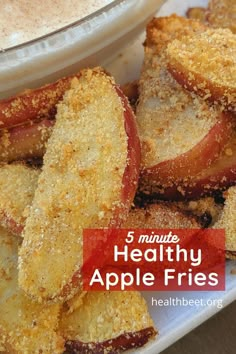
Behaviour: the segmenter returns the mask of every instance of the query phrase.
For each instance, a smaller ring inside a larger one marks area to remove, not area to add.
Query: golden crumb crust
[[[138,332],[146,328],[155,327],[153,322],[149,314],[146,303],[144,299],[138,291],[113,291],[99,292],[95,291],[93,292],[88,292],[82,299],[82,305],[73,312],[69,314],[63,313],[60,321],[59,330],[62,336],[68,341],[78,341],[84,343],[97,343],[116,338],[127,333],[133,333]]]
[[[236,33],[236,4],[235,0],[210,0],[208,5],[207,14],[206,18],[210,26],[218,28],[220,27],[223,28],[228,28],[234,33]]]
[[[225,204],[223,210],[214,226],[214,228],[221,228],[225,229],[226,241],[226,250],[229,251],[236,252],[236,186],[229,188],[227,192],[226,193],[226,197]]]
[[[190,212],[193,215],[197,216],[203,223],[206,222],[207,226],[210,227],[216,222],[223,208],[223,205],[215,202],[214,198],[210,197],[206,197],[200,199],[173,203],[181,210],[186,212]]]
[[[37,184],[38,177],[39,175],[39,171],[28,167],[22,164],[12,164],[10,165],[4,165],[0,166],[0,224],[5,227],[9,228],[14,234],[20,235],[22,230],[24,226],[25,221],[24,210],[30,206],[33,199],[34,194]]]
[[[58,324],[59,305],[45,306],[34,303],[24,295],[24,293],[19,289],[18,284],[17,258],[18,248],[18,240],[2,228],[0,230],[0,309],[0,347],[4,347],[7,353],[28,354],[49,354],[56,353],[61,354],[63,351],[63,340],[56,332]]]
[[[177,39],[168,45],[167,51],[170,71],[175,79],[185,87],[198,94],[205,99],[215,102],[219,102],[225,108],[236,112],[236,36],[229,29],[207,29],[205,31],[186,36],[181,39]]]
[[[198,201],[192,201],[184,203],[177,203],[175,206],[174,203],[161,203],[161,202],[146,206],[145,208],[137,208],[131,209],[128,215],[127,220],[122,223],[120,227],[127,228],[129,227],[134,228],[154,228],[152,227],[161,228],[169,228],[167,227],[181,228],[200,227],[195,218],[182,212],[178,209],[185,211],[197,211],[201,214],[207,211],[215,216],[216,210],[218,208],[214,202],[213,198],[206,198]],[[14,199],[14,195],[17,196],[18,188],[13,184],[11,188],[13,197],[10,200],[14,202],[17,214],[21,220],[22,229],[24,227],[27,215],[34,196],[34,192],[37,185],[37,181],[40,171],[36,171],[23,166],[19,169],[17,165],[11,165],[14,171],[10,171],[12,177],[17,170],[20,177],[29,177],[25,179],[26,185],[20,190],[21,204],[16,204],[18,199]],[[78,307],[77,303],[81,305],[81,299],[84,295],[84,293],[77,295],[67,302],[71,309]],[[28,178],[33,176],[33,182]],[[33,193],[28,193],[29,189]]]
[[[174,15],[168,17],[156,18],[151,21],[147,28],[147,37],[145,43],[145,56],[139,86],[140,95],[137,110],[137,119],[139,132],[142,148],[142,167],[145,169],[150,168],[160,163],[177,157],[189,151],[204,138],[216,122],[219,115],[213,108],[209,108],[207,104],[197,97],[193,97],[180,86],[172,77],[169,73],[167,67],[167,55],[166,50],[169,43],[178,38],[190,33],[201,32],[205,27],[198,21],[190,20]]]
[[[120,98],[115,89],[113,80],[99,69],[89,70],[81,71],[80,77],[72,81],[71,89],[67,91],[62,102],[58,106],[56,123],[44,157],[44,163],[29,216],[26,221],[23,244],[20,252],[19,271],[19,284],[30,295],[39,301],[46,300],[62,301],[74,295],[79,289],[81,283],[80,274],[80,268],[82,264],[82,237],[84,228],[109,226],[117,209],[121,211],[117,219],[124,217],[122,213],[123,204],[121,197],[123,186],[123,177],[127,162],[127,137],[125,128],[124,113],[125,109]]]
[[[150,205],[145,208],[135,208],[130,211],[128,218],[122,225],[123,228],[199,228],[200,225],[193,216],[188,215],[180,210],[174,205],[170,203],[167,204],[163,203],[156,204]]]
[[[6,99],[0,100],[0,128],[7,128],[15,126],[24,123],[28,121],[33,121],[45,118],[51,118],[55,116],[57,103],[61,100],[65,92],[70,86],[71,82],[74,77],[66,77],[60,79],[54,83],[48,84],[36,89],[32,90],[28,89],[21,93],[16,96]]]

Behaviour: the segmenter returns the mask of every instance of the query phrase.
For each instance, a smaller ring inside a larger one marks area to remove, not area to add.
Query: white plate
[[[222,309],[215,306],[195,306],[193,307],[189,306],[185,307],[181,306],[175,307],[171,306],[165,307],[160,307],[152,306],[152,297],[155,299],[166,299],[178,297],[180,299],[184,298],[187,299],[203,299],[204,303],[215,301],[217,304],[217,300],[221,300],[224,307],[236,300],[236,275],[230,274],[231,269],[236,266],[236,262],[232,261],[228,261],[226,267],[226,291],[212,292],[204,292],[200,291],[196,292],[145,292],[143,294],[148,304],[151,315],[159,331],[159,335],[156,340],[152,342],[146,347],[140,350],[136,350],[135,353],[155,354],[159,353],[199,325]]]
[[[222,292],[149,292],[142,293],[147,301],[151,315],[159,331],[159,335],[156,340],[150,343],[145,347],[135,351],[135,353],[156,354],[162,351],[213,315],[221,309],[216,306],[203,306],[193,307],[189,306],[185,307],[181,306],[176,307],[172,306],[164,307],[160,307],[152,306],[152,298],[157,299],[169,299],[169,297],[182,299],[183,296],[186,299],[201,299],[205,302],[213,300],[222,300],[223,308],[236,299],[236,275],[230,275],[231,268],[236,267],[236,262],[227,262],[226,269],[226,291]],[[131,46],[127,50],[122,52],[117,59],[108,65],[106,67],[116,79],[121,84],[138,78],[143,58],[143,51],[142,44],[145,37],[145,33]],[[184,15],[188,7],[199,6],[207,6],[207,0],[168,0],[157,15],[160,16],[167,16],[174,12],[180,15]]]

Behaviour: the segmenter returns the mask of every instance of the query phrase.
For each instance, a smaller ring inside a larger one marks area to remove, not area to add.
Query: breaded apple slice
[[[8,128],[5,128],[0,131],[0,161],[9,162],[25,159],[43,157],[46,150],[46,145],[49,137],[50,137],[55,120],[54,120],[56,112],[56,105],[62,97],[64,93],[69,87],[72,79],[71,77],[67,77],[49,85],[33,90],[27,90],[24,95],[20,94],[9,101],[9,105],[15,106],[16,102],[25,100],[24,104],[19,105],[24,112],[12,111],[12,116],[5,122],[5,126],[9,125]],[[121,87],[122,90],[129,99],[132,105],[135,105],[138,93],[136,82],[132,82]],[[1,115],[1,102],[0,100],[0,117]],[[14,126],[14,124],[18,124],[18,118],[20,125]],[[34,105],[34,110],[32,109],[32,105]],[[2,109],[7,111],[7,108]]]
[[[169,44],[167,52],[169,64],[169,69],[172,75],[181,85],[189,90],[198,94],[206,100],[219,103],[226,109],[236,112],[236,35],[227,29],[208,29],[200,33],[194,33],[176,40]]]
[[[206,18],[210,26],[219,28],[228,28],[234,33],[236,33],[236,4],[235,0],[210,0],[208,6]]]
[[[217,221],[214,225],[214,228],[221,228],[225,229],[226,237],[226,244],[227,256],[231,256],[234,258],[236,250],[236,187],[234,186],[230,188],[229,188],[227,192],[225,194],[226,198],[223,210]]]
[[[2,228],[0,228],[0,317],[0,347],[4,347],[7,353],[30,354],[34,353],[37,354],[41,353],[43,354],[62,353],[64,341],[56,332],[58,324],[59,309],[59,305],[55,305],[47,306],[34,303],[28,298],[24,294],[18,287],[17,255],[18,251],[18,239],[13,236]]]
[[[35,169],[29,168],[22,164],[14,164],[10,165],[4,165],[0,166],[0,224],[9,229],[13,234],[20,235],[23,229],[25,221],[24,210],[31,205],[36,187],[39,175],[39,171]]]
[[[73,313],[62,313],[61,320],[59,326],[59,331],[66,341],[66,352],[83,354],[88,353],[120,353],[128,349],[140,347],[147,343],[149,339],[154,338],[157,333],[155,326],[148,312],[147,306],[145,301],[139,292],[135,291],[130,291],[96,292],[88,292],[82,299],[82,305],[76,309]]]
[[[6,128],[13,127],[26,122],[45,119],[49,119],[55,117],[57,103],[61,100],[65,92],[70,86],[73,77],[68,77],[62,78],[55,82],[43,86],[39,88],[33,89],[28,89],[21,93],[15,96],[5,99],[0,100],[0,128]]]
[[[167,64],[167,47],[170,42],[187,34],[204,31],[205,26],[196,21],[173,15],[169,17],[152,19],[147,28],[147,38],[145,44],[145,57],[139,86],[140,94],[137,109],[137,120],[142,149],[142,167],[140,189],[147,193],[153,192],[156,186],[165,186],[187,176],[194,176],[209,165],[216,159],[232,132],[232,123],[228,116],[215,109],[199,98],[190,94],[179,85],[172,77],[168,71]]]
[[[26,221],[23,244],[20,251],[19,270],[19,283],[23,290],[38,301],[62,301],[72,297],[81,288],[82,245],[83,229],[109,226],[116,227],[126,218],[136,191],[139,171],[140,147],[136,127],[135,118],[127,100],[111,78],[98,68],[93,70],[82,70],[80,77],[72,81],[71,89],[67,91],[62,102],[58,106],[55,126],[46,151],[42,172],[40,176],[29,216]]]
[[[236,131],[233,135],[230,139],[221,153],[218,159],[212,163],[212,165],[206,169],[193,178],[186,178],[165,188],[166,189],[160,188],[159,191],[155,190],[157,198],[167,200],[189,200],[198,199],[205,196],[214,195],[220,192],[224,191],[231,186],[235,185],[236,181]]]
[[[63,353],[63,344],[65,339],[68,352],[75,350],[80,354],[89,349],[94,353],[98,350],[113,350],[121,351],[142,346],[151,338],[157,334],[154,325],[149,315],[145,301],[138,292],[100,292],[88,293],[82,298],[80,306],[72,313],[62,312],[59,329],[57,330],[59,305],[43,305],[32,302],[19,288],[17,282],[17,260],[18,240],[4,230],[0,228],[0,269],[1,273],[0,286],[0,346],[10,353],[28,354],[35,353]]]

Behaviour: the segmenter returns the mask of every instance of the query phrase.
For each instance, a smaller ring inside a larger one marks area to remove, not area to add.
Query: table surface
[[[163,354],[212,354],[210,353],[219,354],[234,354],[236,351],[236,301],[235,301],[213,317],[197,328],[191,332],[167,349],[161,353]]]

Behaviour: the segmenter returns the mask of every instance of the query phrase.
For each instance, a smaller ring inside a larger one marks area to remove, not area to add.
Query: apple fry
[[[21,354],[40,353],[47,354],[56,353],[61,354],[63,351],[64,340],[56,332],[58,325],[59,305],[55,305],[47,306],[31,302],[18,287],[17,255],[18,249],[18,239],[13,236],[0,227],[0,271],[1,275],[0,282],[0,347],[4,347],[7,353],[16,353]]]
[[[61,100],[65,92],[70,86],[73,77],[65,77],[55,82],[33,90],[26,90],[22,93],[16,96],[6,99],[0,100],[0,129],[13,127],[17,125],[31,121],[54,118],[56,113],[56,107],[57,103]]]
[[[45,152],[47,141],[51,134],[55,121],[54,119],[43,119],[42,121],[27,120],[22,124],[12,128],[0,130],[0,162],[9,162],[32,158],[42,158]],[[124,93],[129,99],[134,106],[138,97],[137,82],[133,82],[120,87]],[[35,91],[40,91],[43,97],[43,92],[45,89],[45,98],[49,91],[49,86],[45,86]],[[53,89],[58,86],[60,87],[61,81],[57,82],[59,83],[51,84],[50,89]],[[65,84],[64,89],[67,89],[67,80],[69,84],[71,78],[65,78]],[[38,119],[42,116],[35,114],[37,115],[30,117],[33,119]],[[56,103],[52,115],[53,118],[56,112]],[[9,124],[14,124],[15,120],[14,116]],[[22,94],[14,98],[22,99]],[[63,87],[61,89],[62,94],[64,94]],[[48,114],[48,118],[51,118],[51,114]],[[36,93],[33,90],[32,95]]]
[[[229,28],[232,32],[236,34],[236,4],[235,0],[210,0],[208,6],[206,18],[210,26],[219,28]]]
[[[76,309],[72,314],[62,313],[62,315],[59,327],[60,333],[66,340],[66,348],[68,352],[83,354],[88,353],[119,353],[132,348],[137,348],[144,345],[149,339],[154,338],[157,333],[153,322],[149,315],[146,303],[138,291],[115,291],[113,292],[88,292],[82,299],[82,305]]]
[[[46,143],[52,132],[52,128],[54,124],[54,120],[44,120],[37,123],[33,122],[23,126],[23,125],[7,130],[2,130],[0,133],[0,161],[9,162],[26,159],[32,157],[43,157],[46,150]]]
[[[74,79],[70,90],[65,93],[63,101],[58,105],[57,117],[53,132],[48,142],[44,163],[30,212],[24,231],[24,240],[20,251],[19,270],[19,284],[26,293],[39,301],[62,301],[70,298],[79,291],[81,284],[80,269],[82,265],[82,233],[84,228],[94,227],[119,226],[128,213],[136,191],[139,171],[140,147],[136,129],[135,118],[127,100],[111,78],[106,75],[99,69],[81,71],[80,79]]]
[[[87,294],[82,298],[80,307],[69,314],[64,311],[60,316],[60,325],[58,329],[59,305],[52,305],[48,306],[31,302],[18,287],[17,276],[17,262],[18,240],[4,230],[0,228],[0,268],[1,272],[0,287],[1,296],[0,301],[0,347],[9,352],[15,352],[20,354],[31,353],[63,353],[63,345],[65,339],[67,352],[74,352],[76,349],[78,353],[86,352],[90,347],[93,353],[106,348],[107,352],[122,351],[127,349],[134,348],[144,345],[148,340],[156,335],[153,323],[149,315],[145,301],[138,292],[96,292]]]
[[[168,183],[172,183],[186,176],[194,176],[213,162],[218,156],[232,132],[232,118],[211,107],[201,99],[191,95],[186,91],[172,78],[167,69],[167,57],[166,50],[168,45],[173,39],[181,37],[189,33],[202,31],[206,28],[197,21],[189,20],[174,15],[169,17],[153,19],[147,29],[147,38],[145,44],[145,58],[139,86],[140,92],[139,103],[137,107],[137,120],[142,149],[142,166],[140,186],[141,191],[147,193],[153,192],[156,186],[164,186]]]
[[[214,103],[217,102],[224,107],[224,109],[236,112],[236,35],[227,29],[208,29],[200,33],[194,33],[176,40],[169,44],[167,52],[169,63],[169,69],[172,75],[181,85],[189,90],[198,94],[204,99]]]
[[[80,74],[74,76],[64,77],[53,83],[48,84],[36,89],[29,89],[11,98],[0,100],[0,129],[9,128],[32,121],[36,121],[55,118],[56,112],[56,106],[63,97],[66,90],[69,89],[72,79]],[[136,82],[131,85],[125,85],[122,87],[130,100],[135,99],[137,95]]]
[[[39,173],[39,171],[25,166],[21,164],[14,164],[10,165],[4,165],[0,167],[0,224],[9,229],[13,234],[20,235],[23,229],[25,221],[25,217],[24,213],[25,209],[31,205],[37,184]]]
[[[156,197],[163,200],[189,200],[198,199],[205,196],[214,195],[215,193],[219,193],[236,184],[236,134],[235,132],[221,153],[218,159],[209,167],[203,171],[193,178],[189,178],[187,177],[181,180],[166,186],[165,187],[155,188]]]
[[[213,195],[218,192],[226,190],[229,187],[235,185],[236,181],[236,163],[235,144],[234,146],[234,150],[228,149],[230,150],[225,149],[222,155],[208,168],[204,170],[193,179],[189,178],[184,179],[175,183],[168,185],[159,188],[155,187],[155,193],[157,198],[164,200],[176,200],[174,201],[185,200],[198,199],[205,196]],[[228,145],[231,146],[231,143]]]

